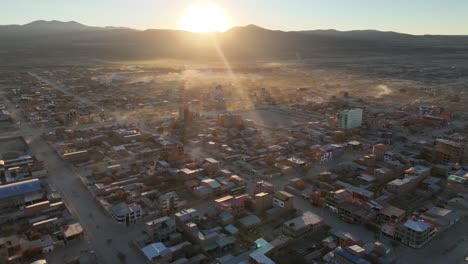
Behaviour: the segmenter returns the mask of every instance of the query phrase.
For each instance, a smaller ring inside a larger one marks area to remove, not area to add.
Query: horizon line
[[[273,29],[261,26],[256,24],[236,25],[231,26],[230,28],[224,31],[200,32],[194,32],[182,29],[176,28],[135,28],[124,26],[100,26],[90,25],[73,20],[65,21],[53,19],[51,20],[42,19],[38,19],[22,24],[0,24],[0,26],[25,26],[37,22],[49,22],[72,23],[76,23],[88,27],[107,28],[126,29],[144,32],[144,31],[155,30],[164,30],[183,31],[198,34],[223,33],[236,28],[243,28],[253,26],[263,29],[271,31],[292,32],[322,31],[350,32],[357,31],[375,31],[385,33],[394,33],[415,36],[468,36],[468,33],[464,34],[431,34],[427,33],[423,34],[415,34],[397,31],[390,30],[370,29],[360,29],[342,30],[331,28],[325,28],[305,29],[293,30]]]

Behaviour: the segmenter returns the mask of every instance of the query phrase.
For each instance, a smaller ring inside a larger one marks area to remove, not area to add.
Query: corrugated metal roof
[[[27,194],[32,192],[39,191],[41,188],[40,183],[38,179],[32,179],[24,181],[18,182],[17,182],[0,186],[0,199],[4,199],[20,195]]]

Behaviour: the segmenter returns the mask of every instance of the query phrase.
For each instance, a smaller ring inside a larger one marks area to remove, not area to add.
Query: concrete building
[[[341,111],[338,114],[339,125],[341,129],[352,129],[360,127],[362,124],[363,110],[359,108],[355,108],[353,109],[349,109]]]
[[[309,231],[314,231],[318,229],[322,225],[322,221],[321,217],[311,212],[304,212],[302,215],[286,222],[283,225],[282,230],[285,235],[293,237],[297,237]]]
[[[256,183],[254,192],[257,193],[264,192],[269,193],[273,193],[274,191],[274,186],[270,183],[265,181],[261,181]]]
[[[167,216],[162,217],[145,223],[145,228],[146,232],[150,235],[153,241],[164,241],[168,239],[170,235],[174,233],[176,230],[176,226],[175,221],[171,218]]]
[[[401,219],[405,216],[406,212],[405,210],[396,207],[391,205],[389,205],[380,210],[377,216],[377,219],[379,223],[385,223],[389,221],[397,221]]]
[[[201,219],[201,217],[197,210],[192,208],[190,208],[177,212],[175,215],[175,219],[176,223],[178,226],[182,226],[186,224],[191,222],[198,223]]]
[[[457,142],[445,139],[436,139],[435,144],[435,160],[438,162],[450,162],[457,163],[461,162],[464,156],[464,152],[466,147],[464,143],[462,142]]]
[[[461,212],[454,210],[435,206],[430,209],[424,213],[421,217],[424,220],[437,226],[439,230],[446,230],[459,221],[462,217],[462,216]]]
[[[454,194],[459,193],[468,193],[468,171],[461,170],[453,174],[450,174],[447,178],[447,190]]]
[[[234,197],[230,195],[228,195],[215,200],[214,200],[216,208],[220,211],[223,212],[227,212],[234,215],[238,215],[244,212],[244,204],[247,199],[247,197],[243,196]]]
[[[390,151],[392,148],[392,146],[387,144],[380,144],[382,143],[373,145],[373,153],[376,157],[377,162],[378,161],[382,161],[384,160],[384,156],[386,151]]]
[[[293,209],[293,203],[294,195],[284,191],[277,191],[273,196],[273,207],[288,210]]]
[[[176,192],[170,192],[165,194],[164,194],[159,197],[159,201],[160,207],[163,212],[169,212],[177,208],[178,206],[178,196]]]
[[[143,215],[143,211],[142,207],[138,204],[133,203],[133,204],[120,203],[120,204],[115,205],[111,208],[111,212],[113,217],[116,222],[120,224],[124,224],[128,225],[136,223]]]
[[[255,194],[253,201],[253,203],[254,209],[260,212],[262,212],[272,207],[272,203],[273,201],[272,196],[270,193],[263,192]]]
[[[435,236],[437,231],[433,225],[425,221],[418,219],[409,219],[396,227],[395,234],[396,239],[405,244],[411,247],[416,248],[420,248],[430,241]]]
[[[386,188],[389,191],[396,194],[404,194],[409,192],[416,188],[421,181],[423,177],[415,176],[408,176],[408,174],[405,178],[401,179],[396,179],[387,183]]]

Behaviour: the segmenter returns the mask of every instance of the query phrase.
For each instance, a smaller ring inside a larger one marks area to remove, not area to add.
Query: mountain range
[[[122,27],[97,27],[87,26],[73,21],[67,22],[38,20],[24,25],[8,25],[0,26],[0,56],[28,56],[37,57],[66,56],[83,56],[104,59],[142,59],[165,58],[188,59],[207,59],[219,57],[219,52],[230,59],[239,60],[311,58],[317,56],[334,56],[349,55],[362,56],[366,54],[450,54],[465,54],[468,50],[468,36],[422,35],[413,35],[372,30],[339,31],[333,30],[283,31],[266,29],[255,25],[231,28],[225,32],[208,34],[196,33],[178,30],[155,29],[145,30],[138,30]]]

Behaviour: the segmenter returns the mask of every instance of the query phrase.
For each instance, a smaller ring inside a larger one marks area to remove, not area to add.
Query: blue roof
[[[41,190],[41,188],[40,183],[38,179],[34,178],[29,180],[17,182],[9,184],[1,185],[0,188],[0,199],[4,199],[20,195],[22,195]]]
[[[369,262],[350,252],[344,249],[340,248],[335,251],[335,254],[338,254],[342,256],[348,260],[352,263],[359,264],[370,264]]]
[[[407,220],[404,225],[406,226],[406,227],[418,232],[423,232],[430,227],[430,224],[422,221],[421,220],[415,221],[411,220]]]

